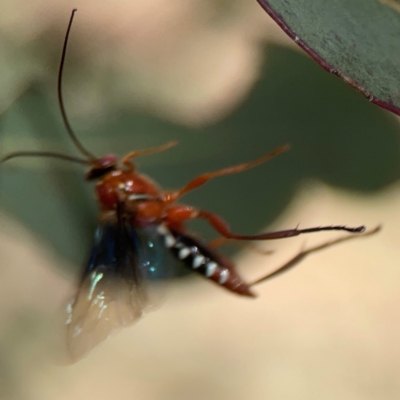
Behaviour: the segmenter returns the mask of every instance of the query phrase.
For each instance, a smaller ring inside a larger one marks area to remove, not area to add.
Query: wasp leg
[[[212,172],[205,173],[195,178],[191,181],[185,186],[181,189],[176,191],[165,192],[163,196],[164,201],[168,204],[175,202],[179,198],[188,192],[197,188],[203,185],[211,179],[221,176],[226,175],[237,173],[250,169],[263,163],[269,160],[280,153],[288,150],[290,146],[286,145],[280,147],[269,154],[265,155],[260,158],[250,162],[226,168]]]
[[[274,253],[274,251],[272,250],[264,250],[257,247],[248,243],[244,243],[236,241],[234,240],[236,239],[229,239],[224,237],[220,237],[218,238],[213,240],[206,245],[211,248],[216,248],[222,245],[226,245],[226,244],[239,247],[244,247],[258,253],[258,254],[265,255],[270,255]]]
[[[134,165],[130,160],[133,158],[143,155],[147,155],[162,152],[171,148],[175,146],[179,143],[176,141],[172,141],[160,146],[152,148],[141,150],[131,152],[122,158],[122,164],[124,165],[130,169],[134,170]]]
[[[311,254],[343,242],[354,239],[359,238],[364,238],[375,234],[380,231],[381,227],[380,225],[374,229],[363,234],[356,236],[346,236],[338,239],[323,243],[323,244],[313,247],[307,250],[300,251],[297,255],[278,268],[264,276],[251,283],[250,286],[254,286],[276,277],[290,270],[295,267],[304,259]]]
[[[341,225],[324,226],[301,229],[296,228],[292,229],[264,233],[256,235],[239,235],[231,232],[227,223],[219,216],[210,212],[202,210],[198,210],[190,206],[180,205],[169,207],[166,211],[166,221],[172,226],[180,226],[184,221],[198,218],[207,220],[210,225],[222,236],[229,239],[250,240],[266,240],[279,239],[297,236],[303,234],[324,231],[346,231],[350,233],[361,233],[365,231],[365,226],[353,227],[349,227]]]

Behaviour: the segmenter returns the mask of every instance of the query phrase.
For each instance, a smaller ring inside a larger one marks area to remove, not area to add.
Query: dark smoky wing
[[[147,302],[146,291],[142,284],[143,276],[140,266],[140,241],[133,228],[124,223],[103,223],[96,229],[94,246],[80,284],[76,297],[67,307],[68,350],[73,360],[79,359],[96,345],[121,328],[130,325],[139,319]]]
[[[175,272],[173,263],[174,261],[166,251],[165,247],[164,238],[158,233],[158,225],[154,224],[149,224],[149,225],[135,231],[140,243],[141,250],[139,254],[139,258],[138,262],[140,269],[141,275],[146,283],[153,282],[163,282],[175,276]]]

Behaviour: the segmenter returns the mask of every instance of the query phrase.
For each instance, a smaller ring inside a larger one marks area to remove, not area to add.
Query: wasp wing
[[[109,222],[103,223],[96,229],[94,246],[75,298],[67,307],[67,340],[69,353],[73,361],[80,359],[96,345],[121,328],[132,324],[140,318],[149,302],[146,281],[158,276],[163,268],[162,245],[154,225],[139,231],[125,221],[113,223]]]

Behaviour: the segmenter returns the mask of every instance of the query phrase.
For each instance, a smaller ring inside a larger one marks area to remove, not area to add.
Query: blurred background
[[[166,152],[138,159],[139,168],[166,188],[178,188],[200,173],[255,159],[288,142],[292,150],[251,171],[217,179],[184,197],[183,202],[221,214],[236,232],[250,234],[265,230],[332,224],[365,225],[371,229],[383,223],[383,230],[375,236],[353,240],[310,256],[295,270],[256,288],[259,297],[254,300],[239,298],[196,276],[186,276],[170,282],[163,307],[96,348],[88,357],[71,366],[60,365],[64,332],[62,307],[71,296],[91,244],[98,213],[92,185],[84,182],[84,169],[61,161],[21,159],[3,165],[0,176],[1,223],[0,228],[0,399],[14,400],[47,399],[237,399],[398,399],[400,392],[400,351],[397,342],[400,332],[399,250],[400,190],[399,119],[377,107],[335,77],[326,73],[289,41],[254,1],[194,0],[115,2],[109,0],[64,2],[4,0],[0,17],[0,154],[21,150],[53,150],[77,155],[63,127],[56,99],[57,69],[71,8],[78,7],[70,38],[64,77],[64,97],[71,124],[86,147],[96,155],[125,153],[179,139],[180,145]],[[275,252],[267,257],[250,250],[237,253],[227,250],[248,282],[279,266],[302,249],[342,236],[323,233],[310,236],[258,244],[259,248]],[[206,238],[216,237],[202,222],[191,226]]]

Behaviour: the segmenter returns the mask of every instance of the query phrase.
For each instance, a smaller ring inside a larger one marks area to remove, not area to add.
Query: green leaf
[[[328,71],[340,77],[346,82],[366,96],[371,102],[400,115],[400,2],[396,0],[339,0],[335,1],[293,0],[257,0],[264,9],[287,34],[319,64]]]

